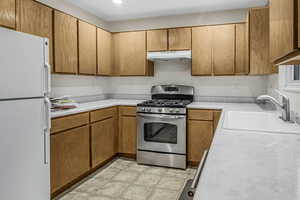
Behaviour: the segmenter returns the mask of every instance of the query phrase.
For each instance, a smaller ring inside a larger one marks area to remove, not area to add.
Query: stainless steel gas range
[[[137,120],[138,118],[137,131],[138,135],[137,142],[137,162],[141,164],[146,164],[179,168],[186,169],[186,163],[187,154],[186,145],[187,138],[186,133],[186,106],[192,102],[194,97],[194,88],[190,86],[176,85],[161,85],[157,86],[153,86],[151,92],[152,100],[146,101],[138,105],[137,110]]]

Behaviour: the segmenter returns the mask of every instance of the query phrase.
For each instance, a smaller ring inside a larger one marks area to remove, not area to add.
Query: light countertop
[[[78,107],[73,109],[67,110],[58,111],[54,112],[51,113],[51,118],[61,117],[64,116],[78,113],[91,111],[94,110],[111,107],[114,106],[123,106],[121,105],[128,106],[135,106],[143,101],[144,100],[137,100],[119,99],[108,99],[99,101],[84,103],[80,103]]]
[[[300,200],[300,125],[299,128],[299,134],[277,133],[253,131],[224,129],[223,126],[227,112],[233,111],[268,112],[278,116],[278,112],[272,111],[266,111],[255,104],[215,104],[223,108],[223,112],[216,131],[208,156],[199,181],[194,200],[210,200],[214,199],[223,200],[265,200],[269,199],[276,200]],[[214,103],[208,103],[208,106]]]
[[[188,108],[201,109],[223,109],[222,115],[209,152],[208,157],[201,175],[194,199],[199,200],[266,200],[270,199],[275,200],[300,200],[300,130],[298,134],[279,134],[254,131],[224,129],[223,124],[225,120],[226,113],[230,111],[267,112],[279,115],[274,111],[267,111],[255,104],[237,103],[218,103],[194,102],[188,106]],[[66,111],[61,111],[52,113],[52,118],[114,106],[120,105],[135,106],[143,100],[133,100],[109,99],[100,101],[80,104],[78,108]]]

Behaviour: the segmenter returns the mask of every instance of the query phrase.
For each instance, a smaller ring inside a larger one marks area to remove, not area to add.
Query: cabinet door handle
[[[191,189],[196,189],[197,186],[201,175],[203,169],[205,165],[206,159],[208,154],[208,150],[205,150],[202,158],[198,168],[195,176],[191,185]]]

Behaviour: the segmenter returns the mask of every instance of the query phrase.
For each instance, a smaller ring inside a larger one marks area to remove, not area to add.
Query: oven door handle
[[[144,114],[138,113],[138,116],[140,116],[144,118],[154,118],[169,119],[182,119],[187,117],[183,115],[184,116],[174,115],[170,115],[154,114]]]

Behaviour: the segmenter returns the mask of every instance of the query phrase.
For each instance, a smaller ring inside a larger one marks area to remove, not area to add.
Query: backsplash
[[[148,99],[150,98],[150,89],[152,85],[167,84],[177,84],[190,85],[195,87],[195,100],[200,101],[229,102],[253,102],[258,95],[267,93],[267,86],[266,88],[267,77],[263,76],[223,76],[211,77],[191,76],[191,68],[190,63],[179,61],[155,62],[155,73],[154,77],[101,77],[83,76],[61,75],[52,75],[52,91],[51,96],[71,95],[72,96],[107,96],[115,98]]]
[[[195,94],[198,98],[227,97],[233,97],[252,98],[267,92],[266,87],[266,77],[262,76],[221,76],[213,77],[191,76],[191,68],[190,63],[184,63],[180,61],[169,61],[167,62],[163,61],[161,62],[156,62],[154,67],[155,73],[154,77],[113,77],[108,79],[110,87],[110,93],[117,94],[150,94],[150,89],[152,85],[169,84],[177,84],[190,85],[195,87]]]

